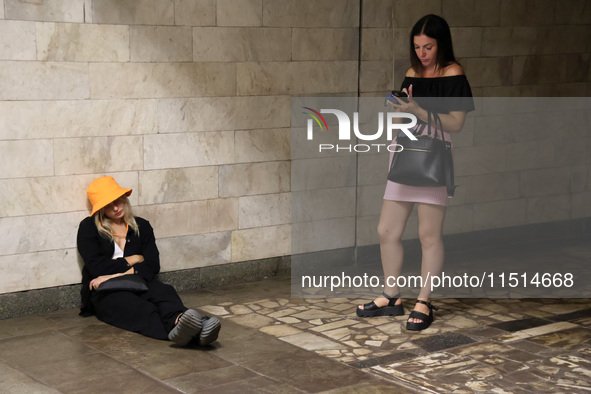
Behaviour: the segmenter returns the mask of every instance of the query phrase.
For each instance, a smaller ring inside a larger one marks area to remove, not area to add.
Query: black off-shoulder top
[[[406,77],[402,83],[401,90],[409,87],[412,83],[413,89],[413,97],[420,106],[432,112],[445,113],[452,111],[464,111],[469,112],[475,109],[472,93],[469,83],[465,75],[457,75],[444,77],[428,78]]]

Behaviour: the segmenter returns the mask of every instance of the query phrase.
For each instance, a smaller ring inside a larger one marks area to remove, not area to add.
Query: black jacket
[[[77,236],[77,248],[84,262],[82,273],[82,287],[81,291],[82,301],[81,315],[92,314],[92,307],[90,303],[90,292],[89,285],[91,280],[99,276],[127,272],[130,267],[125,258],[112,259],[115,244],[100,235],[92,217],[87,217],[80,223]],[[133,266],[134,272],[148,282],[153,280],[160,270],[159,254],[156,244],[153,230],[149,222],[139,217],[135,217],[139,230],[139,235],[129,228],[126,238],[127,242],[124,249],[124,256],[129,256],[137,254],[144,256],[144,261]]]

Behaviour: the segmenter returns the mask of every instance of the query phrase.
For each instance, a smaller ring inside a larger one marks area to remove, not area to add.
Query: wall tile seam
[[[12,253],[6,254],[0,253],[0,258],[5,257],[11,257],[16,256],[36,254],[40,254],[52,252],[62,252],[66,253],[72,251],[74,251],[77,256],[81,258],[81,257],[78,253],[76,245],[69,246],[60,248],[56,248],[42,249]],[[73,239],[75,244],[76,240],[76,236],[74,235]]]

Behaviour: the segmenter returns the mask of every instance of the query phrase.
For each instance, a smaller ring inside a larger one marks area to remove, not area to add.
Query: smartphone
[[[404,92],[402,91],[392,91],[391,93],[393,97],[399,98],[402,101],[407,103],[409,101],[406,99],[405,98],[409,96]]]

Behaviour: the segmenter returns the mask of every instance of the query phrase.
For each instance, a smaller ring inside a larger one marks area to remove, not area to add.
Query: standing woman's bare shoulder
[[[464,72],[461,66],[457,63],[452,63],[443,69],[443,71],[442,76],[446,76],[444,77],[451,76],[464,75]]]
[[[412,67],[408,69],[405,75],[405,77],[418,77],[418,76],[414,69]]]

